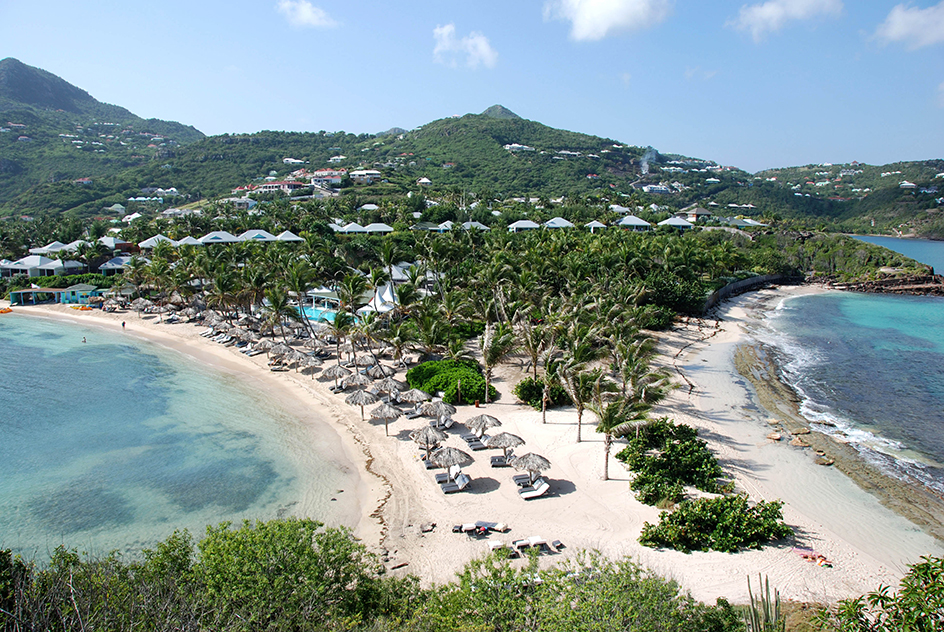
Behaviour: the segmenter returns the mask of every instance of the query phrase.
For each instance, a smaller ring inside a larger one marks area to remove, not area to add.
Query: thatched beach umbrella
[[[411,439],[426,450],[426,459],[429,460],[431,452],[434,448],[438,447],[441,442],[446,440],[446,434],[434,427],[427,425],[420,429],[411,433]]]
[[[503,450],[503,456],[507,459],[507,450],[525,444],[525,441],[519,436],[505,432],[503,432],[496,435],[488,437],[484,444],[489,448],[499,448]]]
[[[267,354],[272,357],[284,356],[294,351],[287,345],[283,343],[279,343],[270,348]]]
[[[480,436],[483,434],[486,429],[493,427],[502,426],[500,420],[488,414],[482,414],[472,418],[465,422],[466,427],[472,432]]]
[[[437,450],[431,454],[430,459],[434,464],[447,470],[454,465],[466,466],[474,461],[468,453],[453,447],[444,447]]]
[[[322,375],[328,378],[335,380],[335,389],[338,385],[338,379],[350,375],[350,370],[338,364],[334,364],[323,371]]]
[[[276,344],[271,340],[266,339],[262,339],[255,343],[254,348],[257,349],[267,351],[271,350]]]
[[[366,354],[362,354],[355,359],[355,365],[359,367],[370,367],[376,365],[377,363],[373,356]]]
[[[403,413],[398,409],[386,403],[383,403],[379,406],[371,411],[371,419],[382,419],[385,424],[385,434],[389,437],[388,426],[389,421],[398,419]]]
[[[300,366],[303,368],[311,368],[320,367],[323,363],[321,359],[314,356],[309,355],[305,355],[303,360],[300,361]],[[314,378],[314,370],[311,373],[313,380]]]
[[[551,464],[545,457],[532,453],[529,453],[512,459],[510,463],[514,468],[520,471],[528,471],[530,476],[530,481],[533,485],[536,475],[550,468]]]
[[[430,395],[418,389],[410,389],[400,394],[399,397],[400,401],[415,403],[426,401],[432,398]]]
[[[358,389],[349,395],[345,400],[349,405],[356,405],[360,406],[362,415],[362,422],[364,419],[364,406],[377,402],[378,398],[371,393],[363,389]]]
[[[362,386],[366,386],[372,384],[373,380],[369,377],[362,373],[356,373],[345,379],[341,383],[346,387],[351,385]]]
[[[382,364],[376,364],[367,369],[366,373],[371,377],[376,379],[380,379],[392,376],[396,373],[395,369]]]
[[[437,419],[455,414],[456,410],[454,406],[442,401],[438,401],[436,402],[428,402],[423,404],[420,411],[423,416],[429,417]]]
[[[376,388],[382,392],[389,393],[402,391],[405,385],[390,377],[386,377],[381,379],[375,383]]]

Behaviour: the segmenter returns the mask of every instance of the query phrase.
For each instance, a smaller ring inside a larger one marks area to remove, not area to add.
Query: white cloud
[[[299,27],[331,28],[337,26],[337,22],[330,17],[324,10],[311,4],[308,0],[279,0],[276,5],[278,12],[285,16],[288,21],[292,26]]]
[[[756,43],[761,41],[766,33],[779,31],[790,21],[811,19],[823,15],[839,15],[843,9],[843,0],[769,0],[761,4],[745,5],[741,7],[738,17],[727,24],[735,28],[750,31]]]
[[[893,8],[886,19],[878,28],[875,36],[886,43],[895,42],[902,42],[911,50],[944,42],[944,0],[934,6],[923,9],[903,4],[898,5]]]
[[[697,79],[708,81],[717,75],[717,70],[705,70],[698,66],[694,67],[687,67],[684,73],[685,79],[689,81]]]
[[[630,73],[626,72],[621,75],[621,79],[623,83],[626,86],[630,86],[632,77]]]
[[[457,38],[454,23],[436,27],[432,32],[436,43],[433,53],[435,62],[452,67],[457,67],[456,57],[465,55],[465,64],[470,68],[475,69],[482,65],[488,68],[492,68],[497,64],[498,54],[491,45],[487,37],[478,32],[472,32],[463,38]]]
[[[577,41],[596,41],[619,32],[638,30],[653,26],[665,20],[672,11],[673,0],[547,0],[544,5],[544,18],[570,21],[572,25],[570,37]]]

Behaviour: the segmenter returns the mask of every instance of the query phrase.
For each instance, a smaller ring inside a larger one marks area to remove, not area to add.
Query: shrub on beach
[[[442,360],[425,362],[409,370],[406,376],[409,386],[431,393],[443,392],[443,400],[454,405],[468,404],[485,400],[485,380],[477,363],[470,360]],[[490,387],[489,398],[492,402],[499,396],[495,387]],[[461,399],[460,396],[460,380],[461,382]]]
[[[683,486],[688,485],[709,493],[721,492],[717,479],[723,474],[715,457],[707,447],[706,442],[697,438],[697,430],[685,424],[676,424],[667,418],[660,418],[641,428],[638,435],[630,439],[629,445],[617,454],[616,458],[624,463],[636,474],[630,486],[637,494],[637,499],[652,506],[664,500],[679,502],[683,495]]]
[[[686,552],[694,550],[709,551],[736,552],[742,548],[760,548],[766,542],[780,539],[792,535],[792,529],[783,522],[781,501],[766,502],[762,501],[751,507],[745,495],[732,495],[685,501],[677,505],[674,510],[661,512],[659,525],[644,524],[639,540],[644,546],[670,548]]]
[[[542,404],[544,389],[544,383],[531,377],[527,377],[521,381],[514,387],[513,392],[519,400],[529,405],[536,410],[542,410]],[[568,405],[572,402],[562,387],[555,384],[550,387],[549,392],[549,397],[548,408]]]

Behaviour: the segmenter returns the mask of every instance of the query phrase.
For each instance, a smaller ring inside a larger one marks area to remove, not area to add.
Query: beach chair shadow
[[[497,490],[500,486],[500,481],[490,477],[477,477],[475,480],[475,485],[468,490],[468,492],[475,495],[488,493]]]

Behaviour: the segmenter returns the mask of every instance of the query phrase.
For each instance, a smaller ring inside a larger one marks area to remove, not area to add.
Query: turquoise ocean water
[[[818,429],[839,435],[856,445],[865,456],[897,476],[915,479],[944,495],[944,298],[831,292],[787,299],[768,313],[758,337],[776,351],[785,380],[794,386],[803,399],[802,411],[809,420],[824,423]],[[895,240],[879,244],[944,270],[944,243]]]
[[[234,377],[215,372],[187,356],[115,332],[8,313],[0,321],[0,547],[40,558],[60,544],[100,554],[114,549],[133,552],[167,537],[176,528],[186,528],[198,536],[207,524],[305,514],[333,524],[352,524],[358,515],[352,467],[338,459],[337,437],[318,436],[311,423],[292,410],[251,390]]]

